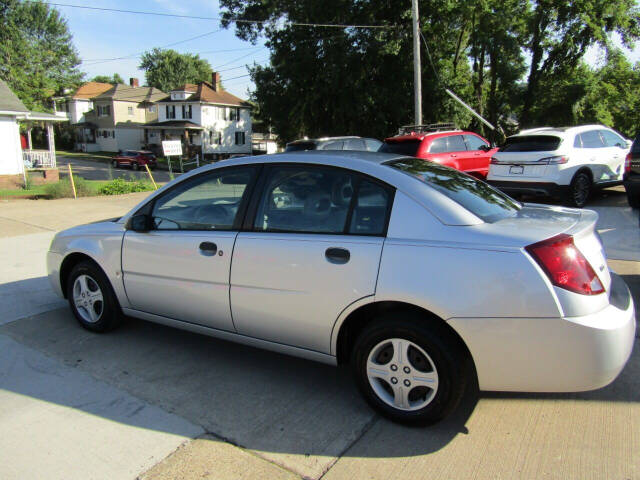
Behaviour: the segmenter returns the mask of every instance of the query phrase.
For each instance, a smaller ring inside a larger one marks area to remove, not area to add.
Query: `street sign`
[[[182,156],[182,145],[180,140],[170,140],[168,141],[162,141],[162,144],[164,156]]]

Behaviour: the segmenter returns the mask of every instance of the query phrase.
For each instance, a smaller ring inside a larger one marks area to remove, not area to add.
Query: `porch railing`
[[[56,159],[55,154],[47,150],[23,150],[23,158],[24,164],[26,169],[41,168],[56,168]]]

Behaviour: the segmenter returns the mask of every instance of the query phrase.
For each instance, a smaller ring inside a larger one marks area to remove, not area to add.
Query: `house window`
[[[148,107],[148,112],[151,113],[155,113],[156,111],[156,107],[153,105]]]
[[[235,144],[238,145],[244,145],[245,143],[245,132],[235,132]]]
[[[211,130],[209,134],[210,136],[210,144],[213,145],[221,145],[222,143],[222,132],[218,131]]]
[[[239,121],[240,119],[240,109],[238,108],[231,108],[230,111],[230,120],[235,121]]]
[[[130,106],[128,108],[128,115],[132,116],[134,113],[133,108],[134,107]]]
[[[170,105],[172,106],[167,105],[166,108],[166,118],[169,119],[175,119],[175,105]]]
[[[192,117],[192,105],[182,105],[182,117],[185,119],[191,119]]]
[[[150,132],[149,135],[150,138],[155,138],[156,134],[155,132]]]
[[[97,109],[98,116],[109,116],[110,114],[110,105],[105,105],[107,106],[98,106]]]

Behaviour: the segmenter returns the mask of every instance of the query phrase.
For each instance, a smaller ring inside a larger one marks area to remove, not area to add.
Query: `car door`
[[[452,162],[459,170],[464,171],[473,170],[473,162],[469,152],[468,151],[462,135],[451,135],[447,137],[447,151]]]
[[[622,180],[624,172],[624,161],[629,148],[623,138],[612,131],[603,129],[599,131],[605,145],[606,157],[606,161],[609,167],[609,175],[611,175],[611,180]]]
[[[240,232],[236,242],[231,274],[231,306],[235,327],[240,334],[326,353],[330,352],[331,330],[341,311],[356,300],[374,295],[380,258],[393,196],[393,189],[376,181],[342,169],[307,165],[272,166],[265,172],[262,192],[252,202],[248,218],[255,219],[246,227],[252,230]]]
[[[608,162],[608,152],[603,140],[598,131],[599,130],[589,130],[581,133],[577,136],[575,146],[578,141],[582,146],[581,150],[576,149],[576,155],[582,160],[577,165],[587,165],[592,171],[595,183],[599,183],[606,181],[610,178],[610,168]]]
[[[478,136],[470,134],[465,134],[463,135],[467,148],[467,161],[469,168],[467,171],[476,173],[483,177],[486,177],[488,171],[491,153],[490,155],[488,148],[490,144]]]
[[[234,330],[230,312],[229,293],[229,278],[233,247],[257,168],[252,166],[240,166],[219,169],[199,175],[180,183],[143,208],[151,217],[153,226],[149,232],[127,231],[123,239],[122,254],[123,281],[128,299],[133,309],[174,319],[229,331]]]

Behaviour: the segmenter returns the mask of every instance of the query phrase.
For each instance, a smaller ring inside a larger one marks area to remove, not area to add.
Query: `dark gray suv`
[[[287,152],[313,150],[345,150],[368,151],[377,152],[382,145],[381,141],[371,138],[365,138],[354,136],[343,136],[341,137],[326,137],[315,139],[302,139],[296,140],[287,144],[285,150]]]

